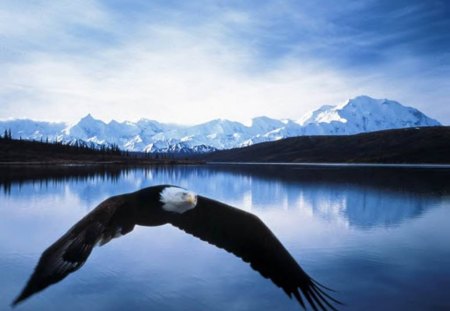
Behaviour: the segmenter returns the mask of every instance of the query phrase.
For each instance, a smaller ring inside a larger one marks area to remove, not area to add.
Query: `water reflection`
[[[51,285],[59,282],[83,266],[96,244],[105,245],[113,239],[128,234],[137,226],[156,227],[166,224],[170,224],[188,233],[219,248],[224,249],[245,261],[256,271],[273,282],[277,286],[281,287],[289,297],[294,297],[304,309],[308,302],[314,310],[335,310],[332,303],[339,303],[327,293],[327,288],[323,287],[308,276],[270,230],[254,215],[202,196],[198,196],[181,188],[166,186],[156,186],[145,188],[133,193],[109,198],[90,213],[79,221],[65,234],[43,252],[34,271],[22,292],[13,302],[14,306]]]
[[[29,196],[53,195],[62,191],[69,192],[87,207],[111,195],[134,191],[141,188],[158,184],[175,184],[238,206],[244,209],[263,209],[275,206],[284,209],[307,209],[314,215],[329,221],[346,224],[351,227],[366,228],[381,226],[395,226],[408,219],[413,219],[439,203],[442,198],[450,194],[450,171],[442,169],[368,168],[337,168],[285,167],[267,166],[263,168],[252,166],[182,166],[175,167],[171,166],[139,168],[113,167],[95,167],[79,166],[77,167],[29,167],[24,169],[14,168],[0,168],[0,186],[6,195],[20,196],[26,200]]]
[[[450,170],[417,169],[327,168],[265,166],[187,166],[181,167],[128,168],[96,168],[88,167],[0,169],[0,225],[0,309],[6,309],[22,287],[43,250],[101,201],[110,196],[157,184],[178,184],[199,193],[250,211],[260,217],[275,234],[293,256],[312,277],[338,290],[337,298],[346,303],[345,310],[449,310],[450,266],[449,262]],[[83,269],[19,306],[17,310],[183,310],[298,310],[298,305],[236,257],[169,226],[161,226],[150,229],[138,227],[133,232],[93,252]]]

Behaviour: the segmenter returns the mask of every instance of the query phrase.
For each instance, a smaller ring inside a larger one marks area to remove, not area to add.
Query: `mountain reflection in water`
[[[12,191],[18,191],[23,195],[35,195],[38,189],[49,189],[49,183],[54,191],[58,193],[58,187],[68,187],[86,207],[95,202],[99,202],[110,194],[117,194],[134,191],[143,187],[164,183],[175,184],[235,205],[244,208],[264,208],[275,206],[286,209],[301,207],[326,220],[346,223],[350,226],[365,228],[380,226],[394,226],[405,220],[416,217],[439,202],[441,196],[450,194],[450,170],[442,169],[435,170],[402,168],[381,168],[315,167],[267,166],[262,169],[253,165],[236,167],[221,165],[215,166],[168,166],[148,168],[95,167],[83,166],[57,168],[53,167],[29,167],[25,169],[11,168],[0,168],[0,186],[6,195]],[[94,183],[96,190],[91,189]],[[72,181],[67,186],[66,181]]]
[[[107,197],[158,184],[175,184],[258,215],[276,235],[294,257],[312,277],[337,290],[337,298],[346,303],[345,310],[409,310],[450,309],[450,298],[446,295],[450,284],[450,248],[448,244],[450,209],[450,169],[315,167],[283,166],[208,165],[204,166],[175,166],[144,168],[98,167],[56,167],[0,168],[0,289],[0,309],[6,309],[22,287],[42,251],[79,219]],[[17,308],[23,310],[78,310],[82,309],[97,310],[145,309],[162,310],[298,310],[298,306],[271,284],[231,255],[167,226],[138,230],[95,251],[82,269],[59,284],[41,293]]]

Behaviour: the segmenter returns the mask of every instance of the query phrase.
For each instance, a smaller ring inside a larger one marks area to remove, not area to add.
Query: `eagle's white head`
[[[163,203],[162,208],[167,211],[179,213],[183,213],[195,207],[197,203],[197,195],[192,192],[182,188],[171,186],[163,188],[160,194],[160,201]]]

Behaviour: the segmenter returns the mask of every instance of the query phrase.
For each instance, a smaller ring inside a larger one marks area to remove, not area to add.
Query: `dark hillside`
[[[246,147],[215,152],[205,155],[204,159],[208,161],[269,162],[289,162],[293,163],[304,162],[365,163],[450,163],[450,127],[439,126],[435,127],[413,128],[391,130],[344,136],[312,136],[294,137],[272,142],[261,143]]]
[[[79,145],[74,146],[58,143],[50,143],[22,140],[16,140],[9,137],[2,137],[0,140],[0,164],[28,163],[43,164],[90,164],[107,163],[130,164],[168,164],[189,163],[191,162],[181,159],[174,159],[158,155],[154,156],[150,154],[134,153],[123,152],[114,146],[95,148]]]

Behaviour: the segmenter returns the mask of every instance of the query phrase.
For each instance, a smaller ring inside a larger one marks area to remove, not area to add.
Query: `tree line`
[[[117,144],[102,145],[98,144],[83,142],[85,141],[76,140],[72,142],[65,142],[56,140],[52,141],[49,141],[48,136],[45,140],[41,137],[40,141],[32,140],[25,140],[20,137],[19,139],[13,138],[11,129],[5,129],[3,135],[0,136],[0,140],[7,141],[20,141],[39,144],[39,146],[35,145],[37,149],[44,148],[46,146],[55,151],[63,151],[77,153],[90,153],[88,154],[98,153],[112,155],[123,155],[127,156],[128,152],[121,150]]]
[[[1,139],[8,140],[12,140],[12,134],[11,129],[5,129],[4,132],[3,136],[0,137]]]
[[[187,160],[188,158],[186,154],[171,153],[159,152],[132,152],[120,149],[117,144],[109,144],[107,145],[91,143],[80,140],[75,140],[71,142],[65,142],[56,140],[52,141],[46,137],[45,140],[42,136],[39,140],[17,138],[13,138],[11,129],[5,129],[3,135],[0,135],[0,141],[7,142],[10,144],[16,144],[22,142],[27,144],[31,144],[33,150],[40,152],[58,152],[69,153],[74,155],[87,154],[96,154],[120,156],[131,158],[144,158],[156,160],[177,160],[182,159]]]

